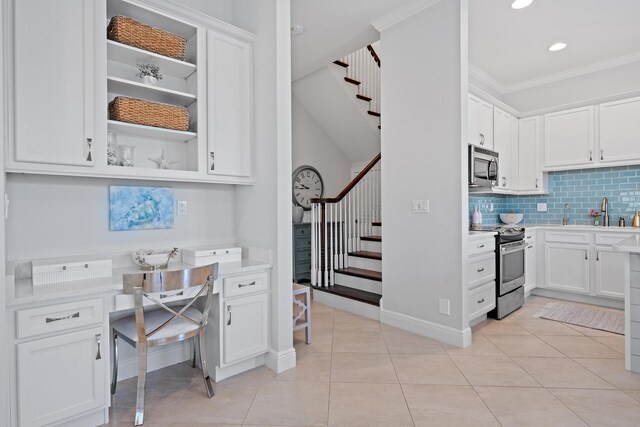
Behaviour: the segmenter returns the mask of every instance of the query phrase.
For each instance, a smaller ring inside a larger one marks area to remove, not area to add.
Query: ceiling
[[[510,6],[512,0],[469,0],[469,62],[497,81],[499,85],[507,89],[511,86],[634,53],[640,52],[640,0],[535,0],[530,7],[514,11]],[[340,57],[377,40],[379,36],[371,22],[415,0],[292,0],[292,23],[305,26],[304,34],[292,38],[292,72],[294,81],[312,72]],[[560,52],[548,52],[547,47],[557,41],[565,41],[569,46]]]

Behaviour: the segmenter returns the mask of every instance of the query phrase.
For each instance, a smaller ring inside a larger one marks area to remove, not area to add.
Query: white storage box
[[[33,285],[36,286],[57,283],[100,278],[112,276],[112,259],[105,259],[103,260],[81,261],[64,263],[48,264],[42,261],[34,261],[32,267]]]
[[[204,247],[188,248],[182,249],[182,259],[184,263],[195,266],[199,266],[208,265],[213,263],[240,262],[242,256],[240,247],[220,247],[202,246]]]

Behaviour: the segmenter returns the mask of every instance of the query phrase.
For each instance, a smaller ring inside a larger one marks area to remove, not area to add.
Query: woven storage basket
[[[164,128],[182,131],[187,131],[189,126],[189,114],[186,108],[177,106],[153,102],[140,99],[119,96],[109,103],[109,118],[112,120],[142,125]]]
[[[114,16],[109,23],[107,30],[107,38],[111,40],[145,50],[180,60],[185,60],[185,50],[186,40],[178,35],[147,25],[128,17],[122,16]]]

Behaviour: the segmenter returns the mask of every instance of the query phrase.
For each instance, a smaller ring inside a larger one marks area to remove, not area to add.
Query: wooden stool
[[[293,286],[293,303],[301,309],[293,319],[293,331],[305,328],[305,340],[306,344],[311,344],[311,308],[310,287],[294,283]],[[304,295],[304,301],[301,301],[295,296]]]

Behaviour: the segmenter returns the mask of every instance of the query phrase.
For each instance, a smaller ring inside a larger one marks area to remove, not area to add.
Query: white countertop
[[[122,278],[123,274],[141,272],[138,268],[114,269],[112,277],[72,281],[46,285],[33,286],[31,278],[15,280],[15,276],[6,276],[6,288],[7,306],[12,306],[52,300],[56,299],[87,295],[97,295],[107,293],[120,294],[123,290],[123,283]],[[218,279],[239,274],[268,269],[272,266],[262,261],[244,259],[238,262],[219,263]],[[185,268],[193,268],[193,265],[181,263],[172,263],[169,270],[177,270]]]
[[[615,250],[623,252],[640,253],[640,234],[636,234],[625,239],[618,243],[613,246]]]
[[[481,240],[481,239],[495,236],[498,233],[494,231],[485,231],[469,230],[468,235],[469,242],[470,241]]]
[[[528,230],[539,229],[548,229],[572,231],[587,231],[594,232],[635,233],[640,234],[640,228],[624,227],[618,227],[616,222],[616,225],[612,225],[608,227],[588,225],[568,225],[564,226],[560,224],[518,224]]]

